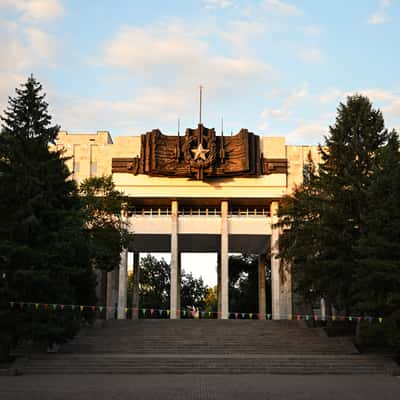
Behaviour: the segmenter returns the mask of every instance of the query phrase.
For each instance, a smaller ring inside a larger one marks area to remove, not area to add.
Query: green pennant
[[[305,319],[308,321],[310,317],[309,315],[306,315]]]
[[[103,306],[99,306],[99,311],[102,312],[103,310]]]
[[[353,318],[351,317],[353,316],[349,316],[348,319],[350,322],[351,322]]]
[[[54,310],[58,309],[57,308],[57,304],[52,304],[53,311]]]
[[[146,313],[146,309],[142,309],[142,314],[145,315]]]

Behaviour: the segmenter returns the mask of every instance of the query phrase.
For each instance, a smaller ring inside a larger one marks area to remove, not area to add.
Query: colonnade
[[[271,284],[272,306],[271,314],[273,319],[284,319],[291,315],[292,311],[291,278],[290,273],[282,268],[280,261],[277,257],[279,249],[279,229],[274,226],[277,221],[278,202],[273,201],[270,206],[271,239],[270,246],[271,268]],[[118,271],[112,271],[108,273],[107,286],[107,306],[113,306],[117,303],[117,319],[126,319],[125,307],[133,308],[132,318],[138,318],[140,270],[139,265],[139,252],[134,253],[133,299],[131,305],[127,305],[128,250],[124,249],[121,253],[121,259]],[[221,205],[220,247],[218,254],[217,270],[218,280],[217,284],[218,290],[218,319],[229,319],[229,230],[228,201],[222,200]],[[177,200],[172,200],[171,205],[171,216],[170,245],[171,259],[170,266],[171,270],[170,305],[170,319],[179,319],[181,314],[180,294],[181,256],[178,243],[179,214]],[[259,313],[264,316],[267,312],[266,305],[265,271],[268,243],[266,243],[265,253],[259,255],[258,266],[258,282]],[[114,313],[107,311],[107,318],[112,318]]]

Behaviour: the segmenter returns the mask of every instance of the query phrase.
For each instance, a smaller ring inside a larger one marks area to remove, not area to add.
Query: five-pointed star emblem
[[[202,160],[206,160],[206,154],[211,150],[207,149],[204,149],[202,145],[202,143],[200,143],[196,149],[191,149],[194,155],[194,160],[196,160],[200,157]]]

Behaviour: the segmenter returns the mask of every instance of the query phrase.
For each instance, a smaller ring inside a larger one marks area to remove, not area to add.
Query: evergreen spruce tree
[[[339,104],[335,125],[331,126],[329,136],[325,138],[325,145],[320,147],[322,162],[316,174],[311,174],[311,179],[294,191],[293,195],[285,199],[280,210],[282,218],[281,226],[288,229],[281,241],[281,255],[284,261],[292,263],[298,284],[305,294],[308,290],[318,296],[323,296],[341,312],[350,312],[354,302],[353,290],[357,285],[357,248],[360,241],[365,234],[367,221],[370,209],[367,200],[367,196],[374,174],[379,168],[379,153],[387,143],[388,134],[384,127],[384,121],[380,111],[373,109],[369,99],[360,95],[348,97],[346,104]]]
[[[48,105],[42,92],[42,87],[32,75],[21,88],[16,90],[16,98],[9,98],[9,104],[2,117],[2,128],[0,134],[0,251],[1,287],[5,296],[1,296],[3,315],[2,322],[6,321],[7,329],[0,330],[15,339],[27,337],[39,340],[57,341],[72,330],[78,318],[71,310],[57,311],[43,310],[42,306],[37,312],[33,306],[15,305],[11,313],[6,312],[9,301],[51,304],[94,304],[94,280],[89,261],[83,216],[74,181],[69,179],[69,173],[61,153],[54,146],[59,127],[51,124],[51,118],[47,111]],[[53,151],[48,149],[53,144]]]
[[[363,234],[356,249],[358,258],[355,271],[353,290],[355,308],[362,313],[370,313],[374,315],[395,317],[400,321],[400,173],[399,142],[397,134],[393,131],[390,135],[388,144],[376,154],[377,163],[374,167],[371,176],[371,181],[366,194],[366,205],[368,212],[363,222],[364,228]]]
[[[321,224],[324,228],[325,233],[323,238],[321,251],[323,255],[320,260],[320,267],[333,283],[335,287],[330,287],[327,294],[339,309],[346,312],[352,304],[352,291],[356,262],[356,255],[355,250],[359,240],[365,231],[365,220],[368,214],[368,209],[366,198],[372,175],[378,160],[376,155],[387,142],[388,134],[384,127],[384,120],[381,112],[372,108],[372,104],[367,97],[359,95],[348,97],[347,103],[339,105],[335,126],[330,127],[330,134],[325,141],[325,149],[320,147],[323,162],[319,172],[321,193],[324,200],[321,216]]]
[[[309,152],[307,162],[303,171],[303,184],[295,187],[292,194],[283,198],[279,208],[280,226],[283,230],[279,243],[283,267],[290,267],[293,278],[294,289],[305,302],[309,313],[312,309],[314,303],[325,295],[331,282],[320,266],[323,255],[322,251],[324,234],[320,219],[323,205],[323,192],[320,187],[319,177],[316,171],[315,165]]]

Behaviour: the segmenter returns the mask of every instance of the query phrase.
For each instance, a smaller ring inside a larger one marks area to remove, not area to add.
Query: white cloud
[[[232,57],[224,56],[214,52],[203,36],[203,31],[177,23],[142,28],[132,27],[124,28],[112,39],[106,43],[101,61],[113,67],[124,69],[140,77],[162,86],[179,87],[196,86],[201,83],[212,88],[217,91],[232,87],[243,88],[269,80],[274,72],[270,66],[264,62],[253,57]]]
[[[280,107],[274,108],[265,108],[261,113],[261,122],[259,125],[260,129],[265,130],[268,125],[269,120],[274,119],[274,120],[285,121],[289,119],[292,115],[293,110],[298,103],[302,101],[309,96],[308,84],[303,84],[302,86],[296,89],[291,92],[284,98],[282,103]]]
[[[368,23],[371,24],[376,25],[385,23],[389,21],[390,19],[389,15],[386,12],[382,11],[378,11],[374,13],[368,18]]]
[[[277,14],[288,16],[298,16],[302,14],[302,11],[296,6],[290,3],[286,2],[282,0],[264,0],[264,1],[263,5],[266,10],[272,13]]]
[[[56,107],[55,118],[61,125],[63,129],[78,131],[94,131],[100,129],[113,130],[117,136],[123,133],[135,134],[142,133],[150,126],[142,126],[141,122],[154,119],[154,115],[157,115],[157,124],[161,122],[166,123],[175,122],[178,116],[191,111],[194,105],[195,99],[192,98],[192,93],[181,91],[172,92],[157,88],[149,88],[137,96],[123,101],[97,100],[78,100],[76,99],[69,101],[60,98],[57,100],[58,106]]]
[[[229,0],[204,0],[203,2],[206,8],[223,8],[221,9],[233,7],[234,5],[233,1]]]
[[[306,83],[299,87],[299,88],[292,91],[285,102],[287,106],[292,106],[298,102],[303,100],[305,97],[309,95],[308,84]]]
[[[310,25],[303,28],[304,32],[311,35],[319,35],[321,33],[322,29],[321,27],[314,25]]]
[[[60,17],[64,15],[64,8],[59,0],[0,0],[0,7],[9,8],[13,9],[22,14],[23,17],[27,19],[45,20],[49,20],[54,19]]]
[[[300,50],[299,50],[297,55],[303,62],[311,64],[319,64],[324,62],[324,58],[322,53],[319,49],[315,48],[304,48]]]
[[[369,24],[376,25],[383,24],[391,20],[390,16],[387,11],[391,4],[391,0],[380,0],[379,3],[379,9],[370,15],[367,21]]]
[[[336,102],[343,98],[344,94],[343,91],[340,90],[336,88],[330,88],[324,93],[319,96],[319,101],[324,104],[333,102],[334,101]]]
[[[325,124],[320,121],[304,122],[304,121],[299,123],[297,127],[293,130],[286,136],[288,143],[293,144],[316,144],[322,142],[323,136],[328,133],[329,125]]]
[[[384,107],[383,108],[383,112],[387,115],[395,117],[400,118],[400,95],[399,97],[388,104]]]
[[[370,98],[371,101],[376,101],[385,103],[394,101],[400,97],[399,93],[396,94],[395,92],[386,90],[384,89],[376,88],[373,88],[369,89],[362,89],[356,92],[362,94]],[[346,95],[349,95],[354,93],[346,93]]]
[[[373,88],[350,90],[346,91],[335,88],[331,88],[317,97],[320,103],[325,104],[333,103],[338,105],[338,102],[346,102],[346,97],[356,94],[360,94],[368,97],[373,104],[373,108],[379,108],[382,112],[387,126],[397,124],[400,117],[400,90],[388,90],[380,88]]]
[[[2,61],[0,64],[0,113],[6,106],[7,98],[14,95],[14,88],[25,82],[29,74],[36,71],[44,66],[47,68],[54,66],[54,60],[57,60],[57,46],[56,39],[39,29],[26,26],[19,21],[7,23],[0,22],[0,36],[2,39],[0,42],[0,53],[2,56]]]
[[[237,52],[244,53],[248,52],[249,43],[253,41],[264,34],[266,30],[265,24],[260,22],[254,21],[239,20],[237,21],[233,21],[228,24],[227,28],[219,32],[219,35],[231,45]]]
[[[30,54],[30,59],[32,66],[41,62],[46,64],[48,66],[55,66],[57,57],[57,45],[56,41],[54,37],[38,29],[31,28],[27,30],[27,36],[29,40],[30,45],[28,50]]]

